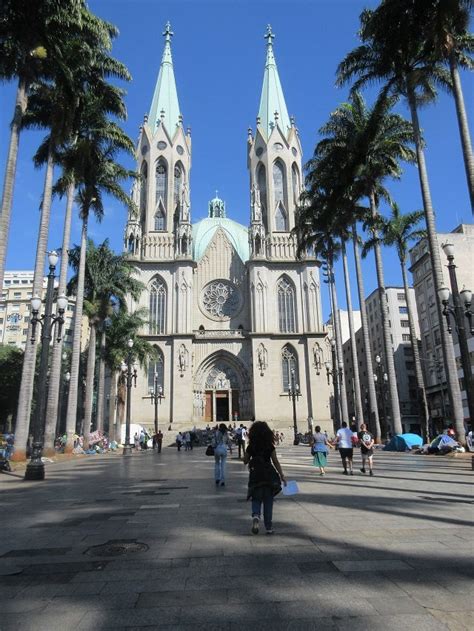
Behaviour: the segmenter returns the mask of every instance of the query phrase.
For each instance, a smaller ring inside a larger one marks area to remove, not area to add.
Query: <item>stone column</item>
[[[213,423],[216,423],[216,392],[215,388],[212,392],[212,415]]]

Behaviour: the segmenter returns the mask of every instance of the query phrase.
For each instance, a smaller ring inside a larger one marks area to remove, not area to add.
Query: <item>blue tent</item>
[[[401,452],[410,451],[414,447],[419,447],[423,445],[423,440],[420,435],[409,433],[404,434],[393,436],[390,441],[384,448],[384,450],[391,451],[396,451]]]

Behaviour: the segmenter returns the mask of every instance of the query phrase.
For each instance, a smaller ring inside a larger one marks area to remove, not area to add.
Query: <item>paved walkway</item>
[[[278,497],[275,506],[275,537],[250,534],[249,504],[245,502],[247,472],[237,459],[229,460],[227,487],[216,489],[212,477],[213,459],[205,457],[203,448],[187,453],[166,447],[161,455],[143,452],[126,459],[119,455],[95,456],[47,466],[47,482],[31,483],[0,474],[2,536],[0,544],[0,630],[29,630],[178,629],[216,631],[237,629],[279,631],[284,629],[395,630],[473,629],[472,534],[473,502],[470,460],[381,453],[376,455],[377,475],[372,479],[357,472],[353,477],[341,476],[338,455],[332,452],[327,477],[317,477],[306,447],[279,448],[287,479],[296,479],[302,492],[293,498]],[[87,549],[114,540],[147,544],[149,550],[117,557],[89,556]]]

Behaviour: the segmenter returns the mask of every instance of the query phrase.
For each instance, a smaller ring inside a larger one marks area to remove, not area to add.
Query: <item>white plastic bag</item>
[[[282,487],[282,491],[283,495],[288,496],[294,495],[300,492],[296,481],[292,480],[294,481],[287,481],[287,485]]]

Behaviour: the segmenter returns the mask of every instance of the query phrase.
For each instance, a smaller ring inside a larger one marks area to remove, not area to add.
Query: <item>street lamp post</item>
[[[130,432],[131,410],[131,392],[132,384],[136,388],[137,371],[135,367],[132,368],[132,356],[133,340],[129,339],[127,342],[128,349],[127,362],[122,364],[122,370],[125,379],[127,391],[126,416],[126,422],[125,443],[123,447],[123,455],[131,455]]]
[[[443,314],[446,318],[448,331],[450,334],[452,330],[450,323],[450,315],[454,316],[458,334],[462,368],[464,375],[464,380],[470,419],[474,419],[474,392],[471,363],[470,358],[465,325],[465,317],[468,320],[471,334],[474,334],[474,330],[472,326],[472,313],[471,308],[472,292],[466,288],[459,292],[456,273],[456,266],[454,262],[454,245],[450,242],[446,242],[442,246],[448,260],[448,266],[454,308],[449,305],[449,301],[450,293],[448,288],[444,287],[440,288],[438,294],[441,301],[444,307]],[[462,301],[465,305],[463,310]]]
[[[291,368],[290,379],[290,384],[288,392],[288,397],[292,400],[293,416],[293,423],[294,439],[293,444],[297,445],[299,444],[297,424],[296,407],[296,403],[299,398],[301,394],[299,386],[296,382],[295,370]]]
[[[379,394],[381,401],[381,405],[382,419],[384,430],[384,434],[387,435],[388,427],[388,421],[386,407],[385,403],[386,401],[386,387],[388,384],[388,376],[384,369],[382,363],[381,356],[377,354],[375,357],[376,365],[376,372],[373,376],[376,388],[378,383],[379,390]]]
[[[45,476],[44,465],[42,458],[44,431],[46,412],[47,384],[49,348],[51,339],[52,328],[56,324],[58,325],[56,339],[59,343],[64,320],[63,316],[67,305],[67,299],[63,294],[57,298],[58,315],[52,315],[53,303],[55,270],[58,259],[57,253],[53,251],[48,254],[49,270],[44,310],[43,315],[39,316],[42,301],[40,297],[36,295],[31,300],[32,317],[31,322],[32,326],[31,343],[35,342],[36,327],[39,323],[41,327],[41,349],[37,398],[37,405],[33,422],[33,436],[32,455],[25,472],[25,480],[43,480]]]
[[[332,378],[334,393],[334,422],[337,428],[341,427],[340,418],[341,420],[339,400],[339,377],[336,356],[336,343],[333,338],[331,341],[331,355],[332,365],[329,361],[325,362],[328,384],[330,384],[330,378]]]
[[[149,396],[154,407],[154,426],[155,436],[158,432],[159,427],[158,420],[158,406],[164,396],[162,390],[162,386],[158,384],[158,374],[155,370],[154,377],[154,382],[153,388],[149,388]]]

